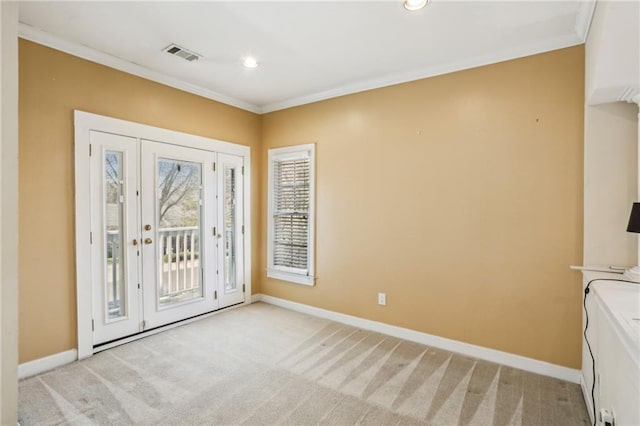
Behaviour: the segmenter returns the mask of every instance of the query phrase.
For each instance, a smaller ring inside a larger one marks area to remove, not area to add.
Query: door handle
[[[148,224],[144,226],[144,230],[148,231],[151,230],[151,226],[152,225]]]
[[[138,244],[138,243],[137,239],[133,239],[132,244],[134,245],[132,246],[137,246]]]
[[[152,243],[152,239],[150,238],[145,238],[144,243],[146,244],[150,244]]]

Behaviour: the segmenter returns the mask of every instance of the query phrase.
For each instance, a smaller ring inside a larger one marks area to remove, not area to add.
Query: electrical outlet
[[[378,304],[382,306],[386,306],[386,293],[378,293]]]
[[[600,425],[605,426],[614,426],[615,422],[613,412],[607,409],[601,409],[599,415],[599,421]]]

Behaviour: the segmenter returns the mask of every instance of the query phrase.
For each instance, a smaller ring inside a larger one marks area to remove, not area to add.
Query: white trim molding
[[[595,0],[586,0],[581,3],[576,16],[574,31],[552,39],[507,49],[435,66],[428,66],[413,70],[348,84],[325,91],[307,94],[262,105],[247,102],[145,67],[83,45],[65,40],[55,35],[23,23],[19,23],[19,36],[24,39],[106,66],[190,93],[258,114],[262,114],[351,94],[427,78],[528,56],[582,44],[586,39],[595,7]]]
[[[76,349],[73,349],[58,353],[31,361],[24,363],[18,365],[18,379],[24,379],[65,365],[76,361],[78,358],[78,353]]]
[[[140,77],[209,99],[255,113],[261,113],[261,108],[257,105],[234,98],[200,86],[189,83],[182,80],[128,61],[83,45],[68,41],[47,32],[20,22],[18,32],[19,37],[66,53],[99,64]]]
[[[626,87],[622,89],[618,100],[623,102],[632,103],[638,104],[640,107],[640,87]]]
[[[575,24],[574,29],[579,38],[584,42],[586,42],[588,35],[591,23],[594,15],[596,4],[596,0],[584,0],[580,2]]]
[[[18,1],[1,1],[0,6],[0,56],[1,60],[0,83],[0,252],[0,418],[0,424],[15,424],[17,420],[18,394],[17,378],[19,322],[18,303],[19,282],[18,253],[19,240],[18,225],[20,221],[18,208],[19,190],[18,186],[19,174],[19,135],[18,53],[17,30],[19,11]]]
[[[586,381],[583,375],[581,373],[580,378],[580,385],[582,392],[583,398],[587,407],[588,414],[592,424],[594,424],[595,419],[593,417],[593,403],[591,397],[591,391],[587,387]]]
[[[262,114],[352,94],[428,78],[516,59],[570,47],[583,44],[584,40],[576,32],[558,37],[552,40],[532,43],[528,45],[512,48],[442,64],[422,67],[418,69],[366,80],[359,81],[341,86],[325,91],[310,94],[264,105],[259,109]]]
[[[470,344],[429,334],[362,318],[335,312],[271,296],[263,294],[257,294],[252,297],[253,302],[259,301],[314,316],[338,322],[355,327],[372,331],[403,339],[472,357],[500,364],[534,373],[567,381],[572,383],[579,384],[581,379],[581,372],[578,370],[497,350]]]
[[[309,286],[313,286],[315,281],[315,161],[315,143],[268,149],[268,160],[267,229],[267,277]],[[275,252],[276,228],[274,222],[275,216],[280,216],[283,212],[276,212],[277,188],[283,183],[276,179],[274,172],[276,163],[285,163],[305,159],[309,161],[309,170],[308,207],[306,211],[302,210],[295,213],[306,213],[307,219],[307,236],[306,269],[301,269],[289,266],[275,265]]]

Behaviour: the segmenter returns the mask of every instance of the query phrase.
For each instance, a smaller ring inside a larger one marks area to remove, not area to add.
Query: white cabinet
[[[633,318],[640,318],[640,285],[600,280],[592,283],[586,301],[589,323],[586,335],[595,360],[595,383],[594,394],[595,412],[599,413],[601,409],[606,409],[613,413],[616,425],[640,425],[640,322]],[[583,338],[583,362],[582,366],[583,390],[590,414],[594,414],[591,398],[591,390],[593,382],[593,366],[587,343]],[[585,274],[585,285],[595,277]],[[612,279],[621,279],[619,275]]]

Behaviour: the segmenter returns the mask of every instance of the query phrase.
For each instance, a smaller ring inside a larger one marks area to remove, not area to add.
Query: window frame
[[[279,148],[268,149],[268,193],[267,234],[267,277],[304,285],[313,286],[315,282],[315,144],[305,144]],[[308,221],[307,262],[308,267],[306,273],[301,273],[298,269],[274,265],[274,207],[275,185],[273,173],[275,161],[309,157],[309,198]]]

